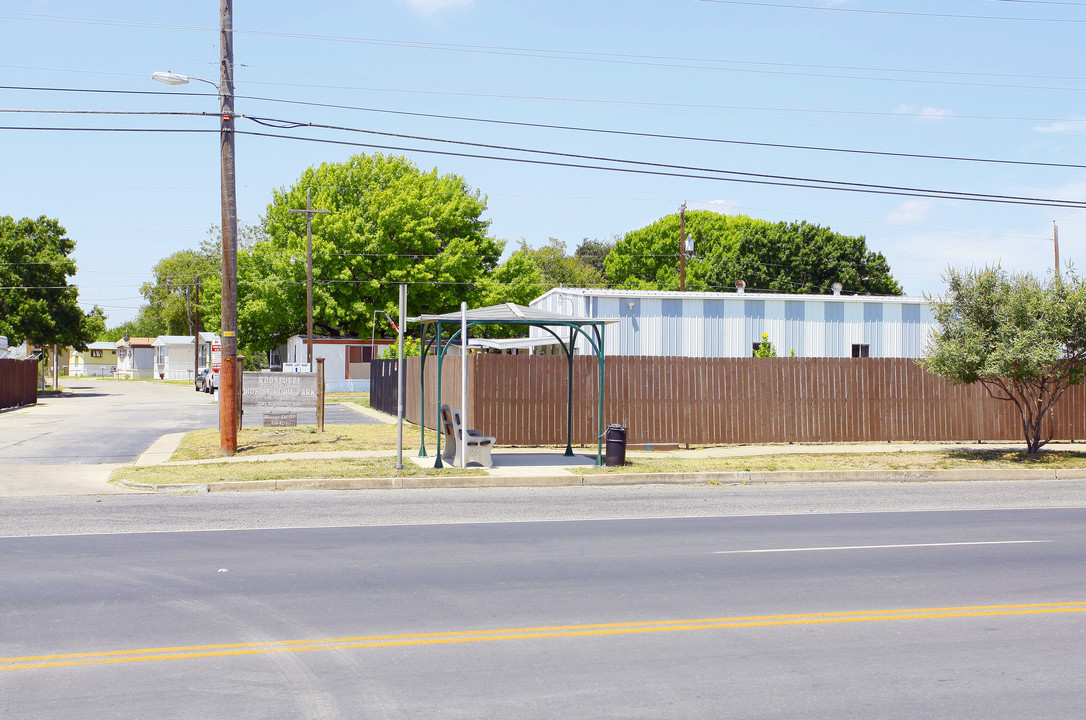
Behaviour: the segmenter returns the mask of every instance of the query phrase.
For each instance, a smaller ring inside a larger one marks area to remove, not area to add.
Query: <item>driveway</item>
[[[68,377],[63,384],[67,392],[62,396],[45,398],[35,406],[5,410],[0,415],[0,496],[31,495],[55,495],[124,492],[106,484],[110,473],[118,465],[132,463],[159,438],[165,434],[219,426],[217,396],[196,392],[191,384],[175,385],[149,381],[129,382]],[[326,410],[326,423],[374,422],[365,416],[330,405]],[[259,424],[261,418],[255,413],[244,425]],[[306,423],[306,418],[300,414],[299,423]]]

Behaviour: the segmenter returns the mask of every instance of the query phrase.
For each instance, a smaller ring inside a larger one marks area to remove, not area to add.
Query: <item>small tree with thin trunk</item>
[[[951,269],[947,271],[948,295],[932,304],[934,313],[941,326],[920,363],[927,371],[960,384],[981,383],[991,397],[1011,402],[1018,408],[1028,453],[1037,453],[1053,436],[1050,413],[1069,387],[1086,380],[1086,284],[1071,271],[1043,282],[1027,274],[1010,274],[996,267],[966,272]]]

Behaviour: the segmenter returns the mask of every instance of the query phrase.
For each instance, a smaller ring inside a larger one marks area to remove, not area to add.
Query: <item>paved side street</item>
[[[216,426],[217,406],[213,398],[181,385],[70,379],[70,395],[43,400],[39,405],[0,412],[0,497],[117,494],[152,491],[157,488],[145,486],[120,487],[108,482],[111,471],[124,464],[166,464],[187,430]],[[493,453],[494,466],[480,476],[324,480],[312,477],[256,483],[211,483],[197,488],[203,491],[310,489],[365,489],[399,487],[448,487],[685,484],[713,482],[723,483],[996,480],[1086,480],[1084,470],[963,470],[739,472],[650,474],[618,473],[583,475],[569,471],[576,466],[593,466],[596,457],[583,449],[571,459],[557,449],[499,447]],[[666,456],[687,457],[734,457],[792,453],[845,453],[866,454],[894,449],[929,451],[951,448],[996,449],[996,444],[878,444],[738,446],[655,452],[628,451],[629,459]],[[299,460],[299,474],[305,473],[304,461],[319,458],[394,456],[394,450],[279,454],[273,458]],[[335,410],[362,422],[395,422],[386,415],[354,404],[344,404]],[[251,455],[224,459],[179,462],[184,465],[224,462],[254,462],[272,457]],[[432,468],[434,448],[429,448],[429,457],[418,457],[416,448],[405,452],[405,461]],[[1060,444],[1063,449],[1086,450],[1086,444]],[[169,491],[192,491],[188,486],[172,486]]]

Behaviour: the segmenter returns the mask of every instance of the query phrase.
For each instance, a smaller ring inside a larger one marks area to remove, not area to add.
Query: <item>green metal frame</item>
[[[572,385],[574,352],[578,334],[583,335],[596,355],[598,363],[598,422],[596,467],[603,466],[603,403],[605,370],[604,343],[606,320],[587,320],[581,321],[554,321],[508,320],[468,321],[468,329],[480,325],[518,325],[542,328],[556,339],[567,357],[568,377],[567,402],[567,446],[563,456],[572,457],[572,404],[573,394]],[[420,334],[420,444],[419,457],[426,457],[425,440],[425,365],[427,354],[436,342],[437,346],[435,354],[438,361],[436,385],[436,415],[438,429],[435,468],[442,468],[441,443],[443,434],[440,425],[442,364],[448,348],[461,332],[461,323],[435,321],[422,323]],[[566,344],[551,327],[569,327],[570,339]],[[442,343],[442,327],[446,324],[453,324],[457,329]],[[426,341],[427,327],[436,324],[434,337]],[[585,331],[585,325],[592,327],[592,336]]]

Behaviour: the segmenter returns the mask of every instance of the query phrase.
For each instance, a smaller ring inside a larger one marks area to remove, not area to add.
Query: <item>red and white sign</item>
[[[213,340],[211,344],[211,368],[214,373],[219,373],[221,368],[222,349],[221,340]]]

